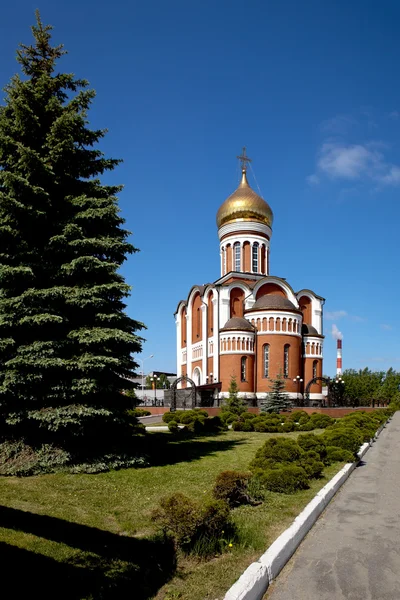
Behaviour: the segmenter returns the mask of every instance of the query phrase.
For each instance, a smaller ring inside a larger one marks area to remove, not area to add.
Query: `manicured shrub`
[[[257,416],[257,415],[253,413],[247,412],[248,413],[243,413],[240,418],[243,420],[252,420],[256,418]]]
[[[355,427],[347,426],[348,427],[340,426],[335,426],[330,429],[326,429],[322,436],[326,446],[336,446],[350,451],[355,454],[363,442],[363,436]]]
[[[235,507],[244,504],[248,504],[252,502],[248,491],[248,483],[252,475],[251,473],[238,471],[222,471],[217,477],[213,490],[213,494],[216,499],[224,500],[228,503],[230,507]]]
[[[151,412],[147,410],[140,408],[136,408],[131,411],[128,412],[132,412],[133,416],[138,417],[150,416],[151,414]]]
[[[303,451],[296,441],[290,438],[281,437],[268,439],[257,451],[255,456],[249,468],[260,470],[270,468],[271,460],[278,463],[285,463],[293,462],[301,458]]]
[[[240,431],[247,432],[254,431],[253,425],[251,420],[247,420],[241,421],[243,420],[237,420],[239,421],[235,421],[232,423],[232,427],[234,431]]]
[[[200,414],[200,412],[193,410],[188,410],[190,411],[185,411],[183,415],[182,414],[179,421],[183,424],[188,424],[192,423],[197,420],[204,421],[207,417],[209,415]]]
[[[171,433],[177,433],[179,430],[178,424],[176,421],[172,420],[168,422],[168,428]]]
[[[309,419],[309,414],[304,411],[294,411],[289,415],[289,419],[295,422],[299,422],[302,418],[303,421]]]
[[[270,491],[282,493],[293,493],[299,490],[308,488],[309,486],[308,477],[304,469],[298,466],[292,465],[282,465],[280,468],[267,470],[257,475],[264,487]]]
[[[345,462],[349,463],[354,461],[354,457],[353,453],[348,450],[334,446],[326,446],[326,460],[330,462],[330,463],[335,462]]]
[[[317,478],[321,477],[324,467],[324,463],[320,460],[320,456],[317,452],[310,450],[305,453],[295,464],[303,468],[309,478]]]
[[[231,520],[229,507],[227,503],[222,500],[213,500],[202,506],[181,493],[176,493],[171,496],[161,500],[159,508],[153,511],[152,516],[153,521],[160,527],[164,534],[172,537],[176,545],[186,552],[202,556],[211,555],[223,550],[224,536],[235,536],[235,528]]]
[[[204,422],[204,431],[211,432],[215,432],[225,430],[229,429],[228,428],[226,424],[222,422],[221,418],[217,415],[218,416],[208,417]]]
[[[180,492],[178,492],[170,496],[162,498],[160,502],[160,507],[152,512],[152,520],[160,527],[164,534],[172,536],[178,546],[182,546],[189,545],[192,541],[200,524],[201,516],[200,506],[194,501]]]
[[[183,414],[183,411],[176,411],[174,412],[167,412],[163,414],[162,420],[167,423],[173,420],[174,420],[177,422],[181,421],[180,420],[180,415]]]
[[[252,422],[254,430],[254,431],[259,432],[267,432],[269,427],[268,423],[264,419],[257,417],[257,419],[254,419]]]
[[[315,427],[313,423],[308,420],[301,420],[297,428],[298,431],[311,431],[316,428]]]
[[[316,429],[324,429],[329,426],[333,424],[335,420],[329,416],[325,414],[313,413],[310,417],[310,418],[308,422],[312,424],[315,430]]]
[[[204,432],[205,431],[205,427],[204,423],[206,422],[201,419],[195,418],[193,420],[186,425],[187,429],[192,433],[196,435],[197,435]]]
[[[287,433],[292,432],[296,427],[293,421],[288,420],[288,421],[283,423],[281,427],[282,432]]]
[[[302,434],[297,437],[297,442],[302,449],[306,451],[310,451],[311,450],[317,453],[320,459],[324,461],[326,456],[326,448],[324,440],[321,435],[317,436],[314,434],[309,433],[307,434]]]
[[[220,416],[222,421],[227,424],[232,424],[233,422],[238,420],[238,415],[233,413],[227,412],[223,413],[221,413]]]

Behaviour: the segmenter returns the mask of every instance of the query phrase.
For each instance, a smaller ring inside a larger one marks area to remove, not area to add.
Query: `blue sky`
[[[124,264],[123,273],[133,289],[128,304],[129,315],[147,324],[142,358],[154,354],[145,369],[175,371],[175,327],[173,315],[179,300],[185,297],[193,284],[213,281],[219,277],[219,249],[215,218],[219,206],[236,187],[239,174],[236,156],[246,144],[257,182],[250,176],[250,184],[261,191],[275,213],[271,251],[271,274],[287,278],[295,290],[307,287],[325,297],[325,374],[335,373],[335,343],[330,333],[334,324],[343,332],[343,368],[400,368],[399,327],[399,294],[400,152],[399,5],[397,1],[293,0],[268,0],[138,1],[42,0],[39,5],[43,21],[54,25],[54,42],[63,42],[68,52],[59,67],[87,79],[98,94],[90,114],[91,126],[110,129],[101,147],[107,155],[124,159],[124,163],[104,181],[125,184],[119,202],[134,244],[141,250]],[[19,42],[29,43],[36,2],[22,0],[4,5],[0,25],[0,83],[3,87],[17,70],[14,53]]]

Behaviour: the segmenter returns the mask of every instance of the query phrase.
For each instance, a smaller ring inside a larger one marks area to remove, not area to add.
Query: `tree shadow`
[[[141,440],[141,445],[137,449],[139,453],[144,453],[148,459],[151,466],[161,466],[183,462],[191,462],[216,453],[229,450],[246,442],[246,439],[242,438],[234,440],[229,440],[219,439],[219,434],[215,434],[214,439],[201,441],[201,436],[194,438],[181,438],[177,437],[173,438],[169,434],[161,433],[153,433]],[[206,437],[210,437],[209,433]]]
[[[112,598],[146,600],[154,596],[160,587],[172,577],[176,569],[176,553],[172,542],[166,538],[140,539],[119,535],[88,526],[74,523],[53,517],[36,514],[2,506],[0,510],[0,526],[34,535],[56,542],[62,543],[80,551],[71,558],[63,562],[0,542],[0,559],[2,567],[2,598],[37,597],[43,599],[58,598],[73,600],[83,598],[89,598],[102,600]],[[5,590],[10,590],[8,597]]]

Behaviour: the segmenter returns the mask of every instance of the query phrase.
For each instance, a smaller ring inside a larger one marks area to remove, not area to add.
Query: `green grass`
[[[171,438],[169,433],[152,433],[153,448],[159,448],[158,466],[142,469],[130,469],[94,475],[53,474],[28,478],[0,478],[0,494],[3,505],[0,509],[0,550],[7,558],[3,571],[14,587],[14,596],[18,597],[18,586],[30,585],[29,573],[39,584],[41,598],[134,598],[138,600],[147,598],[200,600],[221,598],[240,573],[265,550],[315,494],[341,466],[337,464],[326,469],[326,478],[313,482],[310,489],[291,496],[269,493],[262,506],[238,508],[232,513],[241,533],[241,543],[226,553],[207,562],[179,556],[176,571],[172,549],[161,540],[155,539],[151,512],[158,504],[160,497],[179,491],[197,500],[208,497],[217,473],[227,469],[246,470],[257,449],[268,438],[277,434],[229,432],[220,435],[174,442],[165,447],[165,440]],[[23,578],[18,576],[19,571],[25,573]],[[26,593],[29,588],[19,590]]]

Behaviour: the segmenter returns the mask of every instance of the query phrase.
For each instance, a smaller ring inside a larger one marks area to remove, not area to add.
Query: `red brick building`
[[[193,286],[186,299],[179,302],[176,312],[177,340],[177,373],[189,376],[201,390],[216,398],[226,397],[232,376],[236,377],[241,396],[253,403],[271,389],[271,380],[281,373],[286,382],[286,390],[293,399],[303,393],[305,385],[315,376],[322,376],[323,346],[322,324],[324,299],[307,288],[295,292],[286,280],[270,274],[270,245],[272,233],[273,214],[269,205],[249,186],[246,170],[247,156],[242,156],[242,179],[238,187],[218,209],[217,223],[220,246],[221,277],[213,283]],[[311,385],[310,399],[322,399],[322,389],[320,383]]]

